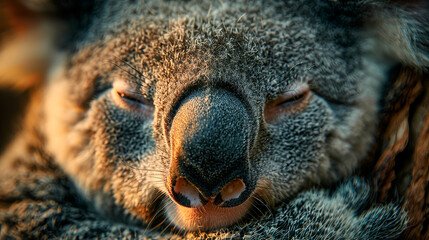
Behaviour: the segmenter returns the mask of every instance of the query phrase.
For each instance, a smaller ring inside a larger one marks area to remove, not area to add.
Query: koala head
[[[38,127],[46,140],[46,150],[73,180],[90,202],[102,213],[113,218],[125,217],[152,225],[164,222],[186,230],[208,230],[237,223],[247,216],[253,216],[292,198],[299,192],[311,186],[327,185],[353,173],[372,145],[378,122],[378,112],[390,70],[395,64],[406,63],[417,67],[428,62],[419,43],[413,45],[406,40],[409,36],[402,31],[405,24],[395,6],[385,7],[375,3],[324,1],[202,1],[96,1],[86,15],[68,21],[68,29],[55,36],[57,47],[50,62],[49,69],[43,88]]]

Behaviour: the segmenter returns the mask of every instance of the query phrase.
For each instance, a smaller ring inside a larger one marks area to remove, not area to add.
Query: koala
[[[27,212],[38,209],[63,209],[70,204],[88,213],[91,218],[104,218],[123,225],[171,228],[186,232],[203,232],[243,224],[250,218],[257,219],[267,211],[277,211],[278,206],[290,202],[299,206],[307,199],[324,199],[331,196],[323,191],[318,195],[299,195],[310,189],[332,187],[339,181],[356,174],[376,142],[377,130],[392,70],[400,64],[424,72],[429,64],[428,3],[422,2],[411,3],[368,1],[291,0],[283,1],[134,1],[93,0],[82,3],[71,3],[52,0],[6,4],[24,25],[24,33],[12,39],[0,56],[0,70],[2,81],[26,86],[32,84],[33,92],[21,129],[2,155],[1,168],[0,200],[6,211]],[[396,213],[400,232],[405,228],[405,213]],[[12,229],[3,216],[2,235]],[[335,208],[332,204],[310,205],[316,209],[328,206]],[[73,216],[86,213],[64,211]],[[47,203],[43,205],[32,204],[30,200]],[[33,23],[25,22],[26,18],[38,20]],[[39,223],[47,229],[50,223]],[[10,73],[17,66],[18,72]]]

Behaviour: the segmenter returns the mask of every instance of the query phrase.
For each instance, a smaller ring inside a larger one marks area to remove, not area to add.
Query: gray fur
[[[189,233],[185,235],[175,235],[165,232],[161,233],[145,228],[117,223],[101,219],[90,209],[83,211],[75,205],[67,204],[59,204],[53,201],[43,202],[23,203],[11,208],[7,215],[0,216],[3,223],[2,237],[46,238],[71,239],[78,236],[85,239],[105,238],[114,239],[253,239],[372,239],[376,240],[389,239],[396,239],[405,228],[407,224],[406,215],[402,209],[392,204],[381,206],[368,206],[370,195],[369,185],[357,178],[347,180],[334,191],[314,189],[299,195],[292,201],[287,204],[283,204],[260,219],[242,225],[208,233]],[[26,224],[31,219],[38,219],[30,224]]]
[[[267,208],[276,208],[274,216],[268,216],[241,229],[220,233],[219,237],[267,238],[271,236],[300,239],[321,234],[320,239],[338,239],[359,236],[365,239],[397,236],[405,227],[405,215],[401,209],[388,205],[356,213],[362,202],[369,202],[367,186],[356,180],[339,188],[331,195],[325,190],[314,190],[297,195],[313,186],[328,186],[345,177],[352,175],[373,144],[378,121],[378,111],[390,67],[399,62],[420,66],[427,65],[425,43],[403,55],[396,53],[392,57],[387,49],[402,43],[396,42],[380,52],[380,36],[367,29],[364,19],[380,6],[371,2],[342,3],[327,1],[233,1],[189,1],[185,2],[167,1],[96,1],[93,12],[73,25],[71,36],[58,52],[43,87],[40,108],[36,109],[36,132],[41,136],[38,143],[49,158],[72,183],[74,192],[86,207],[95,211],[82,215],[84,222],[71,224],[69,229],[61,229],[64,238],[82,234],[89,237],[143,236],[145,232],[120,224],[109,225],[111,220],[136,225],[165,220],[178,228],[195,230],[195,226],[177,224],[171,214],[177,210],[174,202],[169,198],[166,183],[170,167],[171,155],[165,124],[178,96],[194,83],[208,90],[217,85],[228,84],[234,87],[249,104],[251,113],[258,121],[254,144],[249,154],[249,165],[256,187],[251,197],[254,202],[262,201]],[[312,93],[309,105],[300,111],[284,115],[275,122],[267,122],[264,118],[264,105],[285,92],[294,91],[301,83],[307,83]],[[115,102],[112,86],[116,81],[124,81],[155,107],[153,113],[147,115],[122,107]],[[48,194],[36,203],[28,203],[10,208],[7,214],[33,218],[45,210],[31,209],[58,209],[62,203]],[[0,163],[7,167],[13,166],[20,145],[34,145],[24,130]],[[65,215],[52,217],[56,220],[77,214],[79,206],[65,208]],[[393,222],[378,230],[371,227],[378,219]],[[109,228],[104,235],[91,235],[92,230],[105,227]],[[37,232],[43,226],[52,229],[49,224],[40,222],[32,231]],[[81,25],[85,25],[83,32],[73,33]],[[10,178],[11,173],[1,173],[0,178]],[[110,220],[100,221],[96,216],[105,216]],[[323,230],[318,231],[318,221],[322,222]],[[320,209],[317,216],[313,216],[315,209]],[[357,199],[352,205],[348,203],[350,199]],[[284,204],[295,197],[291,204]]]

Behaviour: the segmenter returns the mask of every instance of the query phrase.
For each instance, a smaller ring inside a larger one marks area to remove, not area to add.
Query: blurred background
[[[25,107],[28,102],[31,90],[30,88],[17,88],[11,83],[6,84],[5,73],[1,66],[2,64],[4,67],[6,61],[5,57],[0,57],[0,154],[4,150],[6,146],[12,139],[14,134],[19,128],[23,118]],[[25,30],[24,25],[18,26],[26,21],[25,12],[16,13],[16,12],[12,13],[9,4],[15,0],[0,0],[0,56],[4,52],[13,38]],[[19,21],[15,21],[9,17],[12,14],[18,14],[15,16],[19,16]]]

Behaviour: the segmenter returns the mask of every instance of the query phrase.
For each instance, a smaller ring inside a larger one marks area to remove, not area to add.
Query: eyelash
[[[304,85],[297,90],[292,92],[288,92],[267,103],[264,109],[264,116],[266,121],[270,123],[275,122],[283,116],[288,115],[292,115],[300,112],[308,106],[311,95],[311,91],[310,91],[308,86]]]
[[[304,86],[296,92],[288,92],[271,101],[266,104],[264,111],[264,116],[267,122],[275,122],[284,115],[288,115],[295,114],[303,110],[308,104],[311,93],[308,86]],[[113,89],[120,106],[123,108],[126,108],[135,111],[143,112],[144,114],[153,113],[153,104],[141,96],[116,89]]]
[[[153,111],[153,104],[141,96],[136,95],[138,94],[129,93],[117,89],[113,89],[115,97],[115,99],[120,107],[129,109],[135,111],[146,113],[152,113]]]
[[[308,92],[303,92],[305,93],[301,93],[297,95],[294,95],[293,97],[282,102],[277,104],[277,106],[279,106],[286,107],[294,104],[299,102],[303,100],[303,99],[307,93]]]
[[[130,95],[128,95],[122,92],[118,91],[116,91],[119,96],[123,99],[127,101],[129,101],[133,103],[134,104],[144,104],[138,100],[138,99]]]

